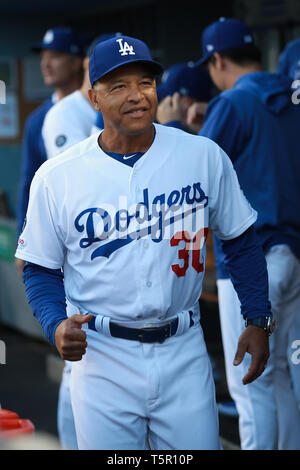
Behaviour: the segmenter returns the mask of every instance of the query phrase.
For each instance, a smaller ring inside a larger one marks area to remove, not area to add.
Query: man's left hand
[[[243,361],[246,351],[252,356],[251,364],[247,373],[243,378],[243,384],[245,385],[250,383],[257,379],[263,372],[269,357],[269,339],[268,335],[264,329],[253,325],[248,325],[240,336],[233,364],[237,366]]]

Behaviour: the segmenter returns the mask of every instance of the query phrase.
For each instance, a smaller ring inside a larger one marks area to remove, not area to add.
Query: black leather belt
[[[115,323],[111,322],[109,324],[111,336],[125,339],[130,340],[134,340],[139,341],[143,343],[152,343],[156,342],[163,343],[167,338],[172,336],[176,333],[178,325],[178,318],[175,319],[166,324],[160,327],[149,327],[137,329],[138,328],[131,328],[125,327]],[[96,331],[95,325],[95,321],[96,317],[94,317],[88,324],[89,329]],[[189,311],[190,321],[189,328],[194,324],[192,317],[193,312]]]

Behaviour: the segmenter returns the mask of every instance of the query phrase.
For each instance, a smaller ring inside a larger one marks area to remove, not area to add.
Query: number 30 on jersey
[[[192,239],[188,231],[184,231],[178,232],[171,238],[170,243],[172,247],[178,246],[180,242],[184,241],[184,247],[178,250],[178,258],[184,262],[180,264],[173,264],[171,267],[174,273],[179,277],[184,277],[189,266],[191,260],[191,267],[196,270],[197,273],[203,272],[204,268],[204,261],[202,252],[208,233],[208,227],[200,229]]]

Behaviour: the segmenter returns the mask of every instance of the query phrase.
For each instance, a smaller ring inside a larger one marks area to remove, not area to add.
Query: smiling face
[[[156,115],[157,104],[156,83],[154,76],[147,66],[139,63],[134,63],[120,67],[101,78],[89,93],[90,99],[96,110],[102,112],[106,132],[117,132],[129,136],[139,135],[145,133],[151,127]]]

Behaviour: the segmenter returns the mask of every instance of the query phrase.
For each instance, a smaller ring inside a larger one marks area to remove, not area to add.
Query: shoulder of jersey
[[[66,150],[58,155],[44,162],[39,168],[36,173],[41,177],[43,177],[51,173],[57,169],[57,171],[62,171],[63,168],[72,166],[76,160],[94,150],[98,148],[98,135],[94,134],[71,147]]]

